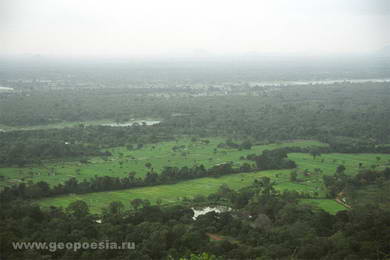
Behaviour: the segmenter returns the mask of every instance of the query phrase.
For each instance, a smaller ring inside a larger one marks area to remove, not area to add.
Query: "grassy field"
[[[259,154],[266,149],[273,149],[288,146],[298,146],[302,147],[313,146],[321,146],[325,144],[314,141],[298,141],[285,143],[253,146],[251,150],[223,149],[216,149],[219,144],[226,141],[222,138],[209,138],[210,143],[193,142],[188,138],[184,138],[176,141],[145,145],[142,149],[129,151],[124,147],[120,147],[108,149],[113,155],[107,159],[106,158],[94,157],[90,159],[88,164],[83,164],[78,161],[63,161],[49,162],[42,165],[34,165],[30,167],[18,168],[20,167],[0,168],[0,176],[4,176],[0,183],[0,187],[2,187],[24,181],[45,181],[52,185],[62,183],[72,177],[80,180],[89,179],[95,176],[105,176],[126,177],[131,170],[137,172],[136,177],[142,177],[150,170],[144,166],[147,162],[151,163],[155,172],[160,172],[164,166],[174,166],[178,167],[198,165],[202,164],[207,168],[220,163],[231,161],[237,164],[242,163],[239,157],[254,153]],[[181,148],[174,151],[171,149],[176,146]]]
[[[192,197],[198,195],[207,195],[216,191],[222,183],[226,183],[230,187],[236,189],[250,185],[254,180],[263,176],[273,177],[281,171],[260,171],[262,172],[236,174],[228,175],[218,178],[203,178],[186,181],[171,185],[162,185],[149,187],[139,188],[108,192],[103,192],[91,193],[80,195],[73,195],[44,199],[39,201],[39,204],[43,206],[48,206],[53,205],[66,207],[70,203],[76,200],[85,200],[93,212],[99,212],[102,208],[112,201],[121,201],[126,207],[130,207],[130,201],[136,198],[149,199],[153,205],[159,198],[163,204],[177,203],[184,197]],[[283,172],[286,176],[289,171],[284,170]]]
[[[263,150],[291,146],[307,147],[312,146],[324,146],[325,144],[316,141],[304,140],[264,145],[255,145],[249,150],[225,149],[217,148],[218,144],[226,142],[225,138],[208,138],[209,144],[199,141],[193,142],[188,138],[183,138],[176,141],[145,145],[142,149],[130,150],[124,147],[118,147],[109,149],[113,156],[106,158],[94,157],[89,159],[89,164],[83,164],[77,161],[64,161],[50,162],[40,165],[22,168],[0,168],[0,175],[5,177],[0,183],[3,187],[23,180],[36,182],[42,180],[47,182],[51,185],[61,183],[72,177],[82,180],[91,178],[95,176],[107,176],[125,177],[130,171],[135,171],[137,177],[142,177],[150,170],[144,165],[149,162],[155,172],[160,172],[164,166],[189,167],[202,164],[207,168],[211,167],[217,164],[231,161],[237,166],[246,161],[239,158],[253,153],[260,154]],[[288,157],[298,164],[298,182],[290,182],[290,170],[262,171],[263,172],[234,174],[217,178],[204,178],[182,182],[172,185],[164,185],[126,190],[78,195],[71,195],[41,200],[38,203],[44,206],[54,205],[66,207],[69,203],[78,199],[82,199],[86,201],[94,212],[99,212],[102,207],[115,200],[122,201],[127,207],[130,200],[137,198],[148,199],[154,204],[158,198],[164,203],[177,203],[182,197],[192,197],[199,194],[206,195],[216,191],[220,185],[225,183],[232,188],[237,189],[247,186],[252,183],[254,179],[264,176],[270,177],[275,183],[275,187],[280,190],[293,190],[315,194],[323,198],[325,194],[322,179],[323,174],[334,174],[337,166],[341,164],[346,165],[346,174],[353,174],[357,172],[359,163],[362,163],[364,168],[383,168],[390,164],[390,154],[324,154],[315,158],[308,154],[300,153],[290,153]],[[317,205],[333,213],[329,203],[320,202],[316,200]]]
[[[369,154],[365,153],[359,154],[351,154],[337,153],[323,154],[315,159],[311,155],[307,154],[297,153],[289,153],[289,158],[297,163],[300,169],[307,169],[312,173],[316,168],[320,168],[324,174],[334,174],[338,165],[344,165],[346,168],[345,174],[351,174],[355,173],[359,168],[359,163],[362,163],[362,168],[378,169],[384,169],[386,166],[390,168],[390,154]]]
[[[303,199],[302,198],[301,203],[310,205],[323,209],[332,214],[336,214],[337,212],[341,210],[345,210],[346,208],[338,203],[334,200],[330,199]]]
[[[289,177],[290,170],[284,170],[262,171],[254,173],[244,173],[228,175],[218,178],[203,178],[182,182],[172,185],[164,185],[109,192],[92,193],[81,195],[71,195],[45,199],[38,202],[40,205],[45,206],[53,205],[66,207],[71,202],[81,199],[87,202],[93,212],[98,212],[111,201],[120,201],[128,208],[132,199],[137,198],[148,199],[154,204],[159,198],[163,204],[177,203],[184,197],[192,197],[200,194],[207,195],[218,190],[220,185],[225,184],[234,189],[238,189],[250,185],[254,180],[264,176],[270,177],[275,183],[276,190],[293,190],[301,192],[318,193],[318,197],[324,197],[325,193],[322,180],[322,174],[333,174],[339,164],[343,164],[347,167],[346,174],[352,174],[357,172],[359,161],[370,168],[372,164],[379,168],[384,168],[390,155],[364,154],[325,154],[315,159],[311,156],[307,154],[297,153],[292,153],[288,156],[298,163],[298,182],[291,182]],[[324,209],[333,214],[339,210],[345,209],[333,200],[319,199],[313,200],[305,200],[304,202]],[[375,158],[378,156],[382,157],[380,161]],[[316,172],[316,168],[321,170]]]

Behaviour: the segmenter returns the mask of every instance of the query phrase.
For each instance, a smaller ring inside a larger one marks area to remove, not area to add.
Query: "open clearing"
[[[207,138],[211,143],[191,142],[190,138],[183,138],[176,141],[167,142],[163,142],[156,144],[149,144],[140,149],[130,151],[125,147],[121,147],[106,149],[112,153],[112,156],[106,158],[100,157],[94,157],[89,159],[89,163],[83,164],[76,160],[72,161],[65,161],[47,162],[42,165],[34,165],[30,167],[14,167],[0,168],[0,174],[4,179],[0,181],[0,187],[10,185],[24,181],[45,181],[52,185],[63,183],[71,177],[74,177],[79,180],[94,178],[95,175],[103,176],[126,177],[130,171],[137,172],[136,177],[142,177],[150,170],[144,166],[147,162],[151,163],[153,170],[158,173],[166,166],[173,166],[180,167],[198,165],[202,164],[207,168],[211,167],[217,164],[231,161],[237,164],[245,162],[239,158],[253,153],[260,154],[263,150],[270,149],[274,149],[287,146],[297,146],[301,147],[314,146],[321,146],[325,145],[316,141],[298,141],[275,144],[253,146],[251,150],[223,149],[217,148],[218,144],[224,143],[227,139],[219,138]],[[181,147],[174,151],[172,147]]]
[[[108,149],[113,155],[107,158],[99,157],[89,158],[89,163],[85,164],[75,161],[47,162],[41,165],[20,168],[16,167],[0,168],[0,175],[5,177],[0,182],[1,187],[25,181],[45,181],[52,185],[63,183],[71,177],[81,180],[101,176],[126,177],[130,171],[136,172],[136,177],[143,177],[149,170],[144,164],[149,163],[155,172],[160,172],[165,166],[188,167],[202,164],[208,168],[220,163],[231,162],[237,167],[244,162],[254,163],[252,161],[240,160],[240,157],[255,153],[259,154],[266,149],[270,150],[290,146],[306,147],[326,145],[316,141],[302,140],[264,145],[255,145],[249,150],[243,150],[223,148],[217,148],[219,144],[225,143],[226,139],[222,138],[208,138],[200,139],[195,142],[188,138],[184,138],[174,141],[144,145],[141,149],[129,150],[125,147],[119,147]],[[44,199],[38,202],[40,205],[47,206],[53,205],[66,207],[70,202],[80,199],[86,200],[93,212],[98,212],[111,201],[121,201],[128,208],[131,200],[137,198],[147,199],[154,203],[159,199],[163,204],[177,203],[184,197],[193,197],[197,195],[207,195],[216,191],[222,183],[234,189],[238,189],[250,185],[254,180],[263,176],[270,177],[275,183],[275,187],[279,190],[292,190],[314,194],[321,198],[326,195],[321,176],[334,174],[338,165],[343,164],[346,168],[346,174],[355,174],[359,169],[359,162],[363,168],[373,168],[380,169],[390,165],[390,154],[342,154],[338,153],[326,154],[313,158],[310,154],[300,153],[290,153],[288,157],[298,164],[298,182],[290,182],[290,170],[277,170],[227,175],[219,178],[204,178],[186,181],[170,185],[163,185],[125,190],[64,196]],[[342,208],[326,200],[316,200],[309,204],[314,204],[332,213]]]
[[[347,209],[345,207],[338,203],[334,200],[330,199],[303,199],[300,201],[304,204],[312,205],[313,206],[323,209],[328,212],[332,214],[336,214],[338,211]]]
[[[254,180],[264,176],[270,177],[275,183],[276,190],[293,190],[301,192],[317,193],[319,198],[323,198],[325,193],[321,176],[334,174],[337,166],[341,164],[346,165],[346,174],[353,174],[357,172],[361,162],[364,168],[372,168],[381,169],[389,165],[390,154],[343,154],[335,153],[322,155],[314,159],[311,155],[302,153],[290,153],[288,157],[298,163],[298,182],[291,182],[289,174],[292,170],[280,170],[262,171],[251,173],[243,173],[227,175],[219,178],[203,178],[186,181],[175,184],[106,192],[91,193],[80,195],[71,195],[49,198],[38,201],[39,204],[46,207],[52,205],[65,207],[73,201],[82,199],[87,202],[92,212],[100,212],[101,208],[113,201],[121,201],[126,207],[130,207],[130,201],[136,198],[149,199],[153,205],[158,199],[164,204],[177,203],[185,197],[193,197],[197,195],[207,195],[218,190],[220,185],[225,184],[234,189],[238,189],[250,185]],[[175,157],[170,153],[173,145],[192,144],[187,140],[176,142],[168,142],[157,145],[152,150],[150,145],[141,150],[133,151],[128,151],[124,148],[113,148],[114,158],[118,158],[118,153],[123,153],[123,157],[129,154],[146,157],[152,164],[156,170],[166,165],[178,166],[191,165],[196,159],[199,164],[204,162],[206,167],[222,162],[229,161],[239,162],[239,157],[246,154],[254,153],[258,154],[265,149],[273,149],[284,146],[304,146],[321,145],[321,143],[310,141],[302,141],[290,143],[256,146],[249,150],[221,149],[214,155],[214,147],[224,140],[216,138],[211,140],[210,144],[206,145],[199,144],[193,145],[187,158]],[[320,199],[304,200],[303,202],[320,207],[333,214],[345,208],[332,200]],[[146,171],[143,161],[139,159],[139,169]],[[166,153],[165,161],[161,158],[155,158]],[[211,163],[207,158],[212,155],[214,159]],[[152,153],[156,157],[152,158]]]
[[[168,185],[162,185],[107,192],[100,192],[77,195],[70,195],[51,198],[40,200],[39,204],[43,206],[48,206],[53,205],[66,207],[71,202],[82,199],[88,204],[93,212],[97,212],[101,210],[101,208],[113,201],[121,201],[126,207],[130,207],[130,201],[136,198],[149,199],[153,205],[159,198],[163,204],[176,203],[184,197],[192,197],[198,195],[202,195],[206,196],[211,193],[215,192],[221,184],[226,183],[230,187],[236,189],[250,185],[254,180],[263,176],[273,177],[281,171],[260,171],[262,172],[250,173],[244,173],[227,175],[219,178],[203,178],[180,182],[180,183]],[[284,170],[287,176],[288,171]]]

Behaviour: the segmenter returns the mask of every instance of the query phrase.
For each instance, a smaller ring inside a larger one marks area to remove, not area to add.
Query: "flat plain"
[[[136,198],[147,199],[153,204],[157,203],[168,204],[180,203],[183,198],[189,198],[201,195],[205,196],[217,191],[222,184],[227,184],[230,188],[238,190],[251,184],[254,180],[265,176],[271,178],[277,190],[291,190],[308,193],[316,196],[320,199],[302,200],[305,203],[317,206],[333,214],[344,207],[331,200],[325,199],[325,190],[322,179],[324,175],[333,175],[339,165],[345,165],[347,174],[353,175],[358,172],[360,163],[364,169],[383,169],[390,164],[390,154],[343,154],[337,153],[323,154],[315,158],[311,154],[301,153],[291,153],[287,156],[297,163],[298,180],[293,183],[290,179],[290,170],[274,170],[232,174],[216,178],[202,178],[180,182],[175,184],[136,188],[124,190],[83,194],[77,194],[41,199],[37,203],[45,207],[53,205],[65,207],[70,203],[77,200],[84,200],[89,205],[92,212],[100,212],[102,208],[112,201],[121,201],[126,207],[130,207],[130,201]],[[144,165],[148,162],[152,164],[151,168],[158,173],[166,165],[180,167],[202,164],[207,168],[219,163],[231,161],[236,165],[243,162],[253,162],[240,159],[240,157],[253,153],[258,154],[267,149],[271,150],[277,148],[291,146],[309,147],[314,146],[324,146],[320,142],[308,140],[301,140],[283,143],[253,146],[251,150],[223,149],[215,148],[226,140],[220,138],[209,138],[210,143],[196,142],[187,139],[150,145],[145,145],[142,149],[130,151],[124,147],[110,149],[113,155],[110,159],[106,161],[99,158],[92,158],[89,164],[83,165],[73,162],[68,162],[61,165],[52,164],[59,173],[51,184],[59,183],[70,176],[69,172],[75,171],[80,167],[80,176],[71,175],[79,179],[86,176],[91,177],[95,175],[126,176],[129,171],[135,171],[138,177],[142,177],[150,170]],[[180,147],[174,151],[172,147]]]

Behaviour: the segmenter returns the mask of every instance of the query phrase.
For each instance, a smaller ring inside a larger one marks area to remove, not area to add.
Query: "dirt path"
[[[336,198],[335,201],[340,204],[349,209],[351,209],[353,208],[349,205],[345,203],[341,200],[338,198]]]
[[[224,240],[221,236],[215,235],[217,234],[206,233],[207,237],[208,235],[210,239],[218,241]]]

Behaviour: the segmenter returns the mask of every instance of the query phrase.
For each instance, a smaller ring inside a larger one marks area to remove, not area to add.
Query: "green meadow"
[[[159,172],[166,166],[174,166],[178,167],[198,165],[202,164],[207,168],[211,167],[217,164],[231,161],[238,165],[243,162],[239,157],[254,153],[259,154],[264,150],[273,149],[288,146],[298,146],[302,147],[311,146],[321,146],[325,145],[316,141],[298,141],[275,144],[253,146],[251,150],[223,149],[217,148],[218,144],[226,142],[224,138],[207,138],[211,142],[206,144],[199,141],[194,143],[188,138],[183,138],[176,141],[164,142],[146,145],[141,149],[133,150],[129,150],[125,147],[119,147],[108,149],[113,155],[107,158],[101,157],[96,157],[90,158],[86,164],[76,160],[70,161],[65,161],[45,162],[41,165],[32,165],[28,167],[16,167],[0,168],[0,176],[3,176],[0,182],[0,187],[30,181],[34,182],[45,181],[52,185],[62,183],[72,177],[80,180],[93,178],[95,175],[100,176],[126,177],[132,171],[136,172],[136,177],[142,177],[150,170],[144,164],[151,163],[151,167],[155,172]],[[174,147],[180,147],[173,151]]]
[[[76,194],[43,199],[38,202],[41,205],[46,207],[52,205],[65,207],[70,203],[77,200],[84,200],[89,205],[92,212],[98,213],[104,207],[113,201],[121,201],[126,207],[130,207],[130,201],[136,198],[148,199],[154,205],[159,199],[162,204],[171,204],[178,203],[185,197],[190,198],[199,195],[206,196],[217,191],[222,184],[226,184],[231,188],[236,190],[251,185],[255,179],[263,177],[270,177],[275,183],[275,188],[280,191],[285,190],[293,190],[301,192],[317,192],[322,193],[321,183],[314,185],[310,185],[304,182],[300,183],[294,183],[290,182],[289,177],[290,170],[271,170],[269,171],[262,171],[250,173],[243,173],[227,175],[217,178],[201,178],[177,183],[169,185],[163,185],[106,192],[100,192],[84,194]]]
[[[237,167],[244,162],[254,163],[240,158],[250,154],[259,154],[266,149],[270,150],[283,147],[292,146],[304,147],[325,146],[326,144],[310,140],[298,140],[289,142],[261,145],[255,145],[249,150],[218,148],[218,145],[225,142],[225,138],[205,138],[194,141],[189,138],[182,138],[175,141],[163,142],[156,144],[148,144],[139,149],[130,150],[125,147],[118,147],[107,149],[113,155],[109,157],[90,157],[87,164],[76,160],[44,162],[40,165],[32,165],[28,167],[18,167],[0,168],[0,176],[3,176],[0,182],[1,187],[21,182],[32,182],[45,181],[52,185],[62,183],[72,177],[80,180],[92,178],[96,176],[105,176],[126,177],[129,172],[136,172],[136,177],[143,177],[147,172],[152,170],[158,173],[166,166],[189,167],[202,164],[207,168],[226,162],[232,162]],[[177,203],[185,197],[193,197],[197,195],[207,195],[218,190],[220,185],[225,184],[234,189],[239,189],[249,185],[256,179],[265,176],[270,177],[278,190],[292,190],[314,194],[320,198],[326,196],[321,176],[334,174],[337,167],[342,164],[346,167],[346,174],[355,174],[359,169],[360,162],[363,168],[371,168],[380,169],[390,165],[390,154],[342,154],[338,153],[326,154],[313,158],[310,154],[300,153],[289,153],[289,158],[297,163],[298,181],[290,182],[290,170],[263,171],[251,173],[232,174],[218,178],[203,178],[186,181],[170,185],[163,185],[125,190],[84,194],[80,195],[70,195],[40,200],[38,203],[43,206],[53,205],[66,207],[70,202],[81,199],[86,201],[93,212],[98,212],[111,201],[121,201],[127,207],[132,199],[138,198],[147,199],[154,203],[158,200],[164,204]],[[333,213],[341,208],[330,200],[310,200],[309,202]],[[146,167],[147,162],[151,164],[150,168]]]
[[[338,211],[347,209],[345,207],[338,203],[334,200],[330,199],[303,199],[302,198],[301,203],[306,204],[319,208],[323,209],[328,212],[332,214],[336,214]]]
[[[193,197],[199,195],[207,195],[217,191],[221,184],[225,184],[236,190],[249,185],[256,179],[266,176],[272,179],[277,190],[292,190],[314,194],[320,198],[324,198],[325,192],[321,176],[334,174],[338,165],[342,164],[346,166],[346,174],[355,174],[359,169],[359,163],[363,164],[363,168],[372,168],[381,169],[389,165],[390,154],[341,154],[337,153],[325,154],[315,158],[308,154],[300,153],[290,153],[289,158],[297,162],[298,182],[290,182],[290,170],[278,170],[233,174],[217,178],[203,178],[181,182],[177,184],[138,188],[116,191],[92,193],[77,195],[76,194],[44,199],[37,202],[44,207],[52,205],[65,207],[73,201],[82,199],[87,202],[92,212],[98,213],[105,206],[112,201],[121,201],[126,207],[130,207],[130,201],[136,198],[149,199],[153,205],[159,200],[163,204],[179,203],[185,197]],[[140,150],[130,151],[122,147],[111,149],[114,161],[104,162],[97,158],[93,159],[91,164],[86,166],[82,172],[93,171],[95,166],[96,171],[102,170],[101,166],[111,167],[113,173],[123,170],[117,163],[131,155],[137,159],[127,161],[121,165],[129,171],[127,165],[139,174],[144,174],[147,170],[144,164],[149,161],[156,171],[167,165],[174,166],[190,166],[197,163],[208,167],[222,162],[231,161],[238,163],[241,156],[252,153],[259,153],[266,149],[273,149],[285,146],[314,146],[323,144],[313,141],[296,141],[292,143],[285,143],[254,146],[251,150],[219,149],[215,152],[214,148],[225,139],[212,138],[209,144],[194,143],[185,139],[174,142],[167,142],[156,145],[149,145]],[[345,208],[332,200],[324,199],[310,199],[302,202],[322,208],[333,214]],[[187,152],[186,156],[172,151],[172,147],[186,145],[182,150]]]
[[[227,175],[219,178],[203,178],[180,182],[176,184],[166,185],[162,185],[116,191],[91,193],[79,195],[73,194],[75,195],[62,196],[40,200],[38,203],[43,206],[48,206],[53,205],[65,207],[70,203],[77,200],[83,200],[89,205],[92,212],[99,212],[101,208],[113,201],[121,201],[126,207],[130,207],[130,201],[136,198],[148,199],[153,204],[155,204],[157,200],[161,200],[162,204],[168,204],[177,203],[185,197],[193,197],[197,195],[203,195],[205,196],[218,190],[219,186],[224,183],[228,185],[232,188],[237,189],[250,185],[254,180],[263,176],[274,177],[281,171],[260,171],[262,172],[250,173],[244,173]],[[288,171],[284,170],[284,173],[287,177]]]
[[[380,170],[390,166],[390,154],[369,154],[365,153],[357,154],[333,153],[327,154],[323,154],[315,159],[311,155],[307,154],[299,153],[289,153],[289,158],[297,163],[300,169],[307,169],[313,172],[316,168],[320,168],[324,174],[334,174],[338,165],[344,165],[346,168],[345,174],[352,174],[356,173],[359,168],[359,163],[362,163],[362,168],[371,169],[375,169]]]

